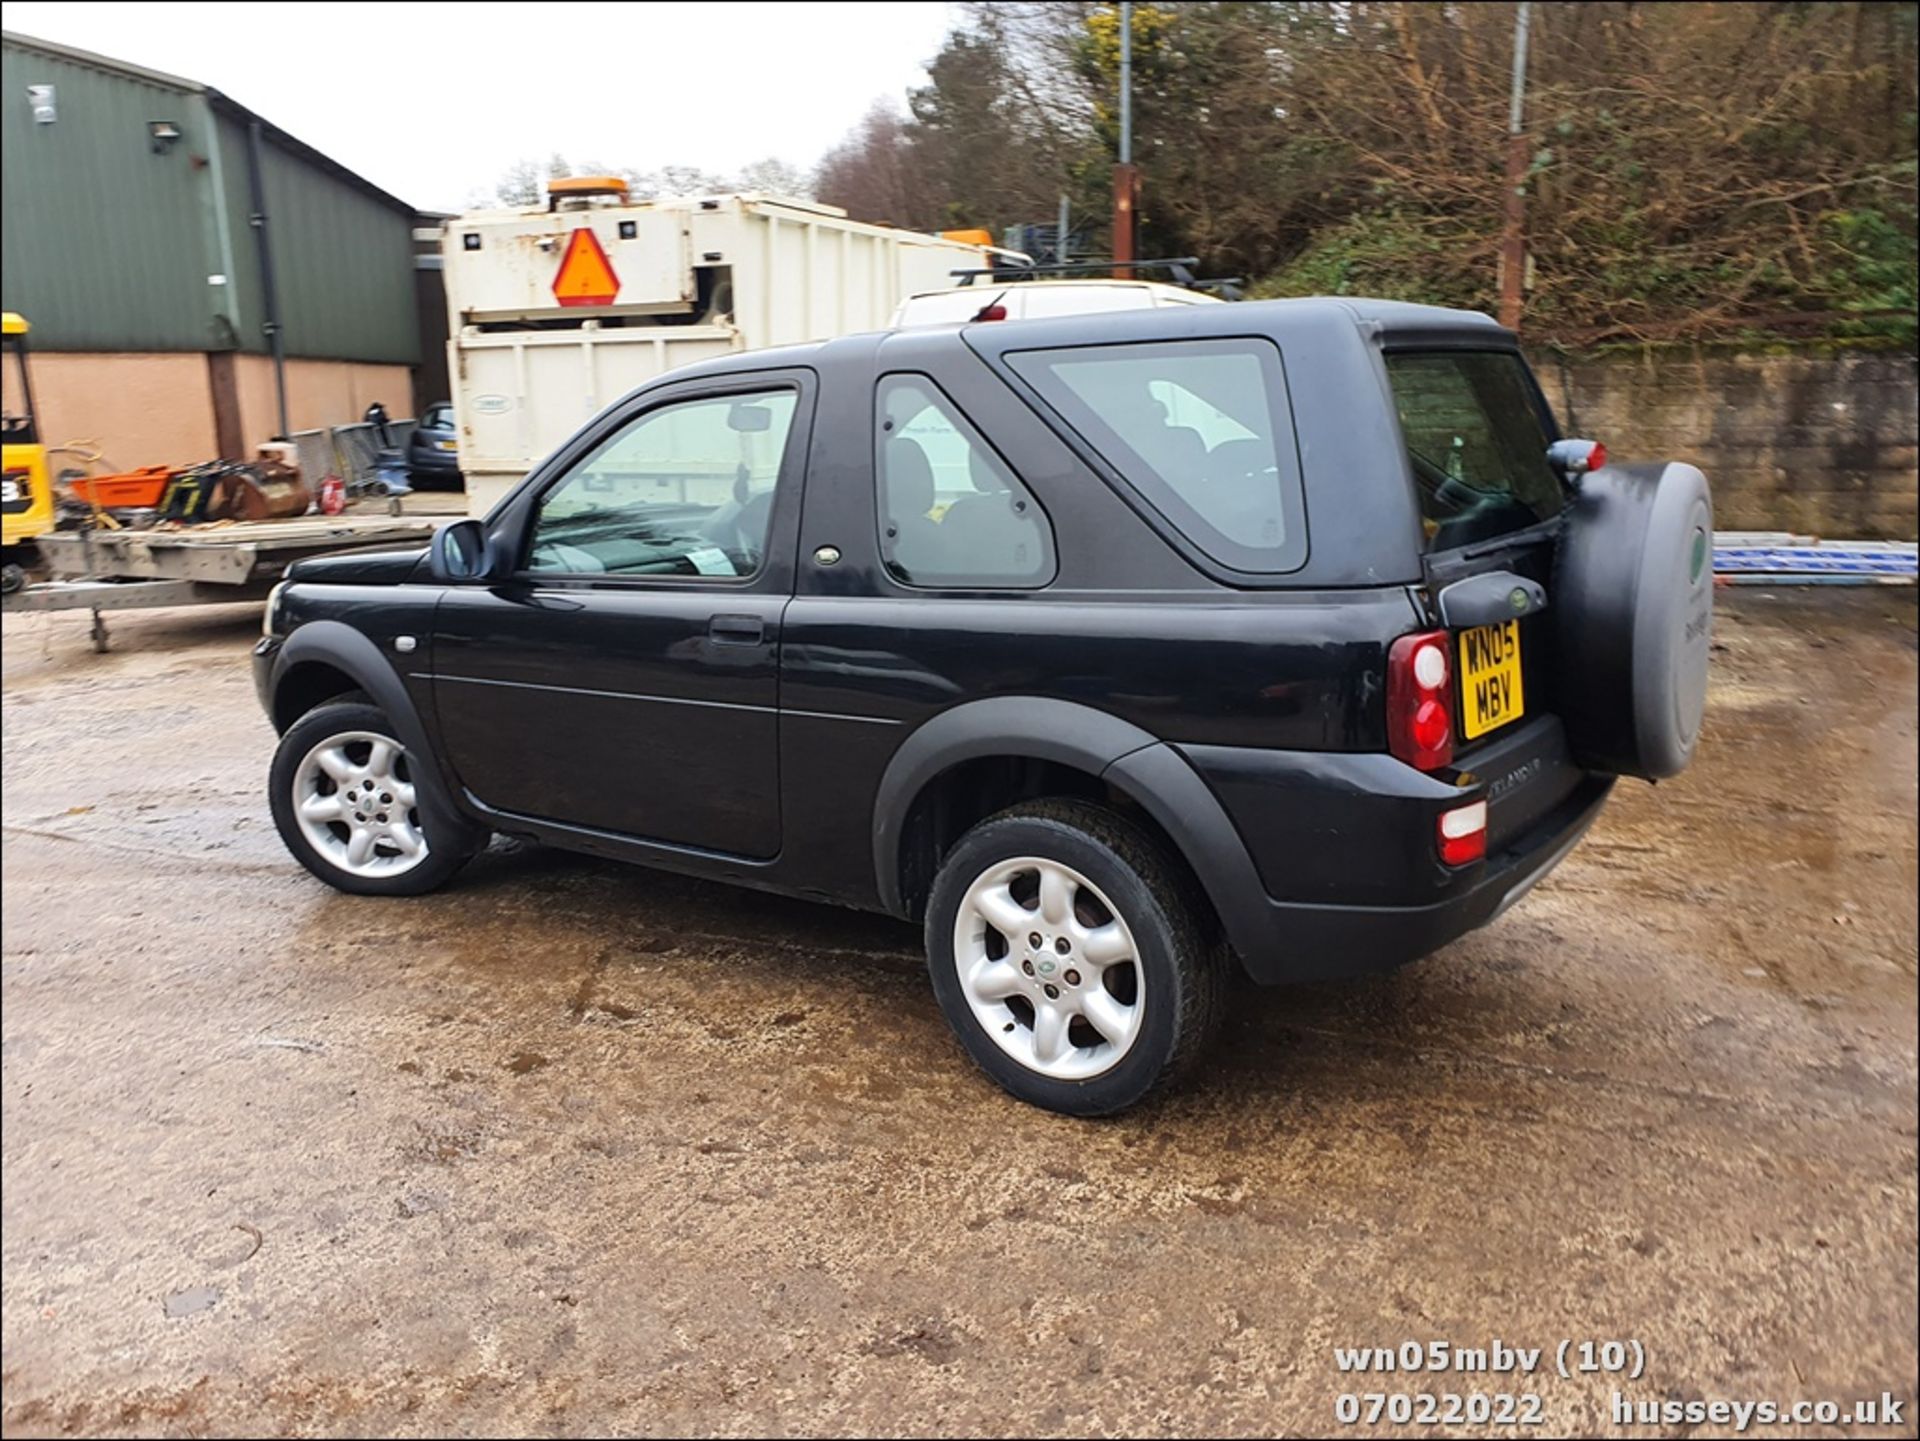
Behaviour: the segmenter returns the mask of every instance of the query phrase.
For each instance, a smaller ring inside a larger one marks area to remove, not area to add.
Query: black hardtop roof
[[[674,379],[697,379],[710,374],[811,365],[825,348],[858,342],[870,346],[878,335],[958,338],[964,330],[974,342],[990,339],[995,350],[1105,342],[1254,332],[1309,332],[1331,323],[1348,325],[1386,340],[1446,334],[1496,345],[1516,343],[1513,334],[1479,311],[1360,297],[1305,297],[1211,305],[1096,312],[999,322],[959,322],[767,348],[699,362],[668,372]],[[992,285],[982,286],[983,305],[991,298]]]
[[[1353,358],[1373,349],[1432,345],[1506,349],[1517,346],[1517,337],[1480,312],[1384,300],[1338,297],[1314,297],[1207,305],[1172,306],[1146,310],[1125,310],[970,324],[946,328],[983,356],[998,357],[1022,351],[1111,344],[1129,344],[1265,336],[1287,352],[1315,357],[1314,364],[1338,364],[1337,355]],[[901,346],[909,336],[939,333],[932,328],[894,332],[886,343],[889,349]]]

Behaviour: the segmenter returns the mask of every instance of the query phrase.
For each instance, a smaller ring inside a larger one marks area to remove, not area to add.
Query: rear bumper
[[[443,451],[436,449],[410,448],[407,454],[407,462],[411,471],[437,475],[454,475],[460,472],[458,452]]]
[[[1263,943],[1241,952],[1249,975],[1264,985],[1333,979],[1385,971],[1427,955],[1505,913],[1571,852],[1597,818],[1613,785],[1612,777],[1587,777],[1557,808],[1482,864],[1470,884],[1437,901],[1419,905],[1330,905],[1266,900]]]
[[[1545,716],[1477,749],[1457,770],[1423,774],[1384,754],[1319,754],[1185,746],[1184,754],[1219,800],[1258,876],[1256,897],[1240,886],[1227,906],[1212,889],[1235,948],[1254,979],[1266,984],[1318,980],[1390,969],[1428,953],[1499,916],[1567,855],[1596,818],[1612,788],[1612,778],[1584,772],[1570,759],[1559,721]],[[1466,868],[1445,867],[1436,856],[1436,824],[1441,812],[1482,799],[1489,804],[1488,857]]]

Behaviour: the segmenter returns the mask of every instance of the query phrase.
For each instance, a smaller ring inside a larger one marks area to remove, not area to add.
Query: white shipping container
[[[483,514],[535,465],[606,405],[665,370],[735,351],[816,340],[886,327],[897,304],[909,294],[952,284],[952,271],[988,265],[988,248],[931,235],[854,222],[832,207],[747,193],[629,204],[571,200],[554,209],[478,213],[448,222],[443,237],[443,269],[451,315],[450,367],[470,513]]]

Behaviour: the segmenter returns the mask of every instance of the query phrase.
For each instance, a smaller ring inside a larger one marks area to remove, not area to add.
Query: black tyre
[[[413,762],[383,710],[356,698],[321,705],[300,718],[281,738],[270,771],[270,803],[275,824],[290,852],[315,876],[344,892],[368,895],[415,895],[438,889],[478,850],[471,835],[437,836],[419,806]]]
[[[1194,1062],[1218,1024],[1225,966],[1186,874],[1145,831],[1110,810],[1082,801],[1050,800],[1023,804],[978,824],[949,851],[935,880],[927,908],[926,943],[933,988],[947,1018],[973,1059],[1009,1092],[1034,1105],[1071,1115],[1096,1116],[1123,1110]]]

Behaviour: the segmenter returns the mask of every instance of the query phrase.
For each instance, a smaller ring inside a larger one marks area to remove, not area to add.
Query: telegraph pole
[[[1132,161],[1131,32],[1132,4],[1127,0],[1121,0],[1118,9],[1120,37],[1119,100],[1120,131],[1118,159],[1113,175],[1113,257],[1116,262],[1132,262],[1135,258],[1136,213],[1139,188],[1138,176]],[[1132,274],[1129,269],[1116,268],[1115,275],[1120,278]]]
[[[1521,321],[1526,250],[1525,241],[1525,187],[1528,164],[1528,147],[1523,128],[1526,72],[1530,11],[1528,0],[1520,0],[1516,18],[1505,175],[1504,219],[1500,250],[1500,324],[1517,332]]]

